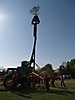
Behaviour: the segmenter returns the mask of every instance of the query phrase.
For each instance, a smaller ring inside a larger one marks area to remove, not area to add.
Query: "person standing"
[[[18,80],[17,75],[15,72],[12,76],[12,84],[13,82],[12,88],[12,92],[16,92],[17,84],[17,78]]]
[[[31,87],[31,78],[29,74],[27,77],[27,86],[30,87]]]
[[[47,75],[44,77],[44,81],[47,92],[49,92],[49,77]]]
[[[37,76],[37,82],[39,88],[40,85],[40,76]]]
[[[65,87],[64,79],[62,73],[60,76],[61,83],[60,83],[62,87],[64,86]]]
[[[51,77],[51,83],[52,87],[55,87],[54,81],[55,81],[53,74]]]

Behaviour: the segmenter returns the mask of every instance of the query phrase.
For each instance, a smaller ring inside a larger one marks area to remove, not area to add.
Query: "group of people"
[[[42,76],[33,75],[29,75],[27,76],[26,77],[27,87],[32,87],[30,86],[35,87],[35,86],[37,83],[39,87],[40,85],[40,83],[43,82],[45,84],[46,90],[48,93],[49,91],[50,86],[55,87],[55,78],[52,74],[52,76],[46,76],[48,75]],[[11,91],[15,92],[17,87],[17,82],[18,78],[15,72],[12,76],[12,83],[13,83]],[[60,75],[61,84],[60,82],[61,86],[62,86],[66,87],[65,86],[63,75]]]
[[[55,82],[56,78],[53,76],[48,76],[46,75],[44,79],[45,79],[45,84],[47,92],[49,92],[49,86],[52,85],[50,86],[55,87]],[[65,87],[64,78],[62,74],[60,76],[60,83],[61,87]],[[49,83],[50,83],[50,84],[49,85]]]
[[[55,83],[54,85],[55,79],[53,75],[51,76],[49,76],[45,75],[44,78],[44,82],[46,89],[47,92],[49,92],[49,90],[50,86],[55,87]]]
[[[21,77],[18,77],[16,73],[13,73],[12,78],[12,83],[11,92],[15,92],[17,88],[17,86],[18,80],[22,78],[21,82],[22,80],[22,84],[20,85],[23,85],[24,84],[27,88],[33,86],[31,87],[35,87],[35,84],[38,83],[38,87],[39,86],[41,79],[39,76],[34,75],[30,75],[24,76],[20,78]],[[24,81],[26,84],[26,85],[23,83]]]

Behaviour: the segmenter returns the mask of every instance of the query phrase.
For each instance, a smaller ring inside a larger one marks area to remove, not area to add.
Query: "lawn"
[[[55,88],[51,87],[50,86],[50,91],[47,93],[45,90],[45,86],[36,87],[38,86],[35,87],[37,88],[32,88],[28,89],[20,88],[17,89],[17,93],[13,94],[15,93],[12,93],[4,88],[3,86],[0,86],[0,100],[75,100],[75,79],[71,79],[73,80],[65,80],[66,88],[62,88],[60,85],[60,81],[56,81],[57,84],[54,84],[57,86]]]

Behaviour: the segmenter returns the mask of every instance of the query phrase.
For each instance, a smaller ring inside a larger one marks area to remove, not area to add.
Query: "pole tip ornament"
[[[40,10],[40,6],[34,6],[31,10],[30,8],[30,13],[32,13],[34,15],[38,15],[38,11]]]

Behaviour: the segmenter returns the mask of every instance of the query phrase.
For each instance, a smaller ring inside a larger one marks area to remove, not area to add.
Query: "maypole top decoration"
[[[34,6],[31,10],[30,8],[30,13],[32,13],[34,15],[38,15],[39,13],[38,12],[40,8],[40,6]]]

